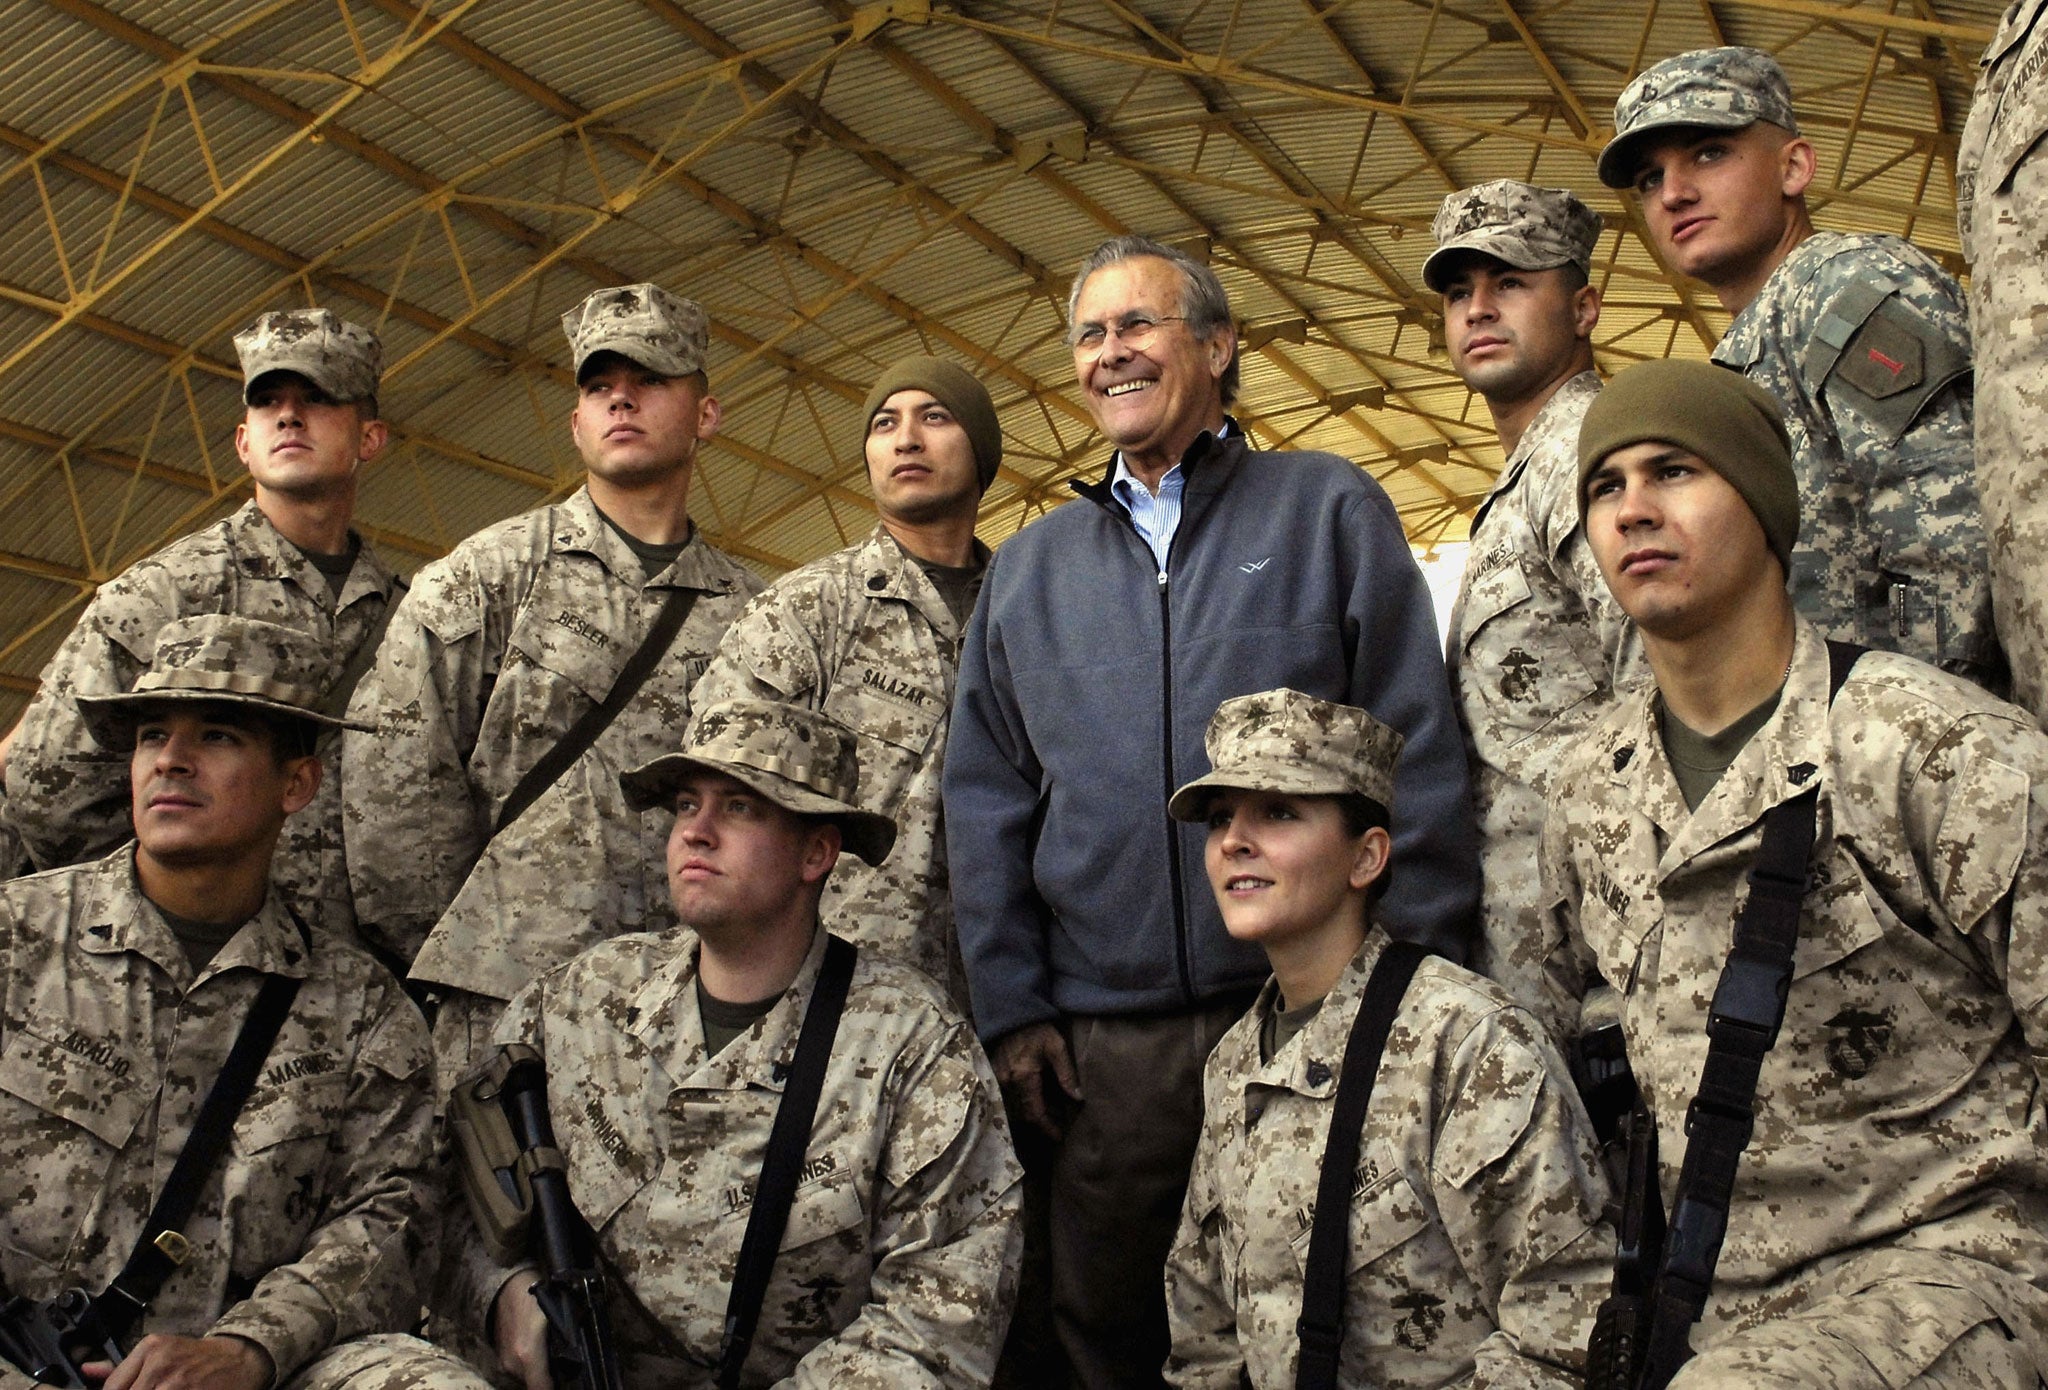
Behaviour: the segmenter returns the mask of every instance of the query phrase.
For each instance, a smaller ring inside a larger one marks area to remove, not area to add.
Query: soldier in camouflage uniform
[[[1600,386],[1590,341],[1601,303],[1588,278],[1600,217],[1567,191],[1503,179],[1447,195],[1434,222],[1437,247],[1423,265],[1424,283],[1442,295],[1452,369],[1487,401],[1506,457],[1500,481],[1474,514],[1467,560],[1446,643],[1482,831],[1482,931],[1472,968],[1496,981],[1555,1030],[1576,1026],[1576,1005],[1543,999],[1548,920],[1540,908],[1539,842],[1545,796],[1561,750],[1603,712],[1615,689],[1641,676],[1639,645],[1585,549],[1575,498],[1578,425]]]
[[[899,835],[886,867],[845,866],[827,882],[824,918],[839,934],[917,967],[945,986],[955,1005],[966,1009],[966,987],[954,931],[940,812],[940,777],[960,644],[989,554],[973,535],[978,503],[1001,463],[1001,434],[993,404],[983,384],[954,363],[919,355],[891,364],[869,393],[863,412],[864,452],[881,522],[867,540],[798,569],[772,584],[730,628],[692,698],[698,706],[745,694],[823,709],[859,734],[863,804],[897,823]]]
[[[1991,545],[1991,580],[2001,641],[2011,663],[2014,699],[2040,718],[2048,718],[2048,572],[2041,561],[2048,544],[2048,381],[2048,144],[2048,6],[2041,0],[2014,0],[1983,59],[1977,93],[1957,151],[1957,203],[1963,250],[1973,265],[1970,305],[1976,349],[1976,468]]]
[[[1973,465],[1969,326],[1961,289],[1929,257],[1898,236],[1815,232],[1803,196],[1816,168],[1813,147],[1799,135],[1783,70],[1759,49],[1726,47],[1684,53],[1647,69],[1625,88],[1615,106],[1616,135],[1599,156],[1599,176],[1611,188],[1636,188],[1651,235],[1671,267],[1706,283],[1735,318],[1712,356],[1770,391],[1784,407],[1801,488],[1802,537],[1792,565],[1792,592],[1798,611],[1830,637],[1914,656],[2001,692],[2009,678],[1992,620],[1988,551]]]
[[[1698,363],[1657,362],[1619,373],[1589,412],[1582,437],[1587,538],[1621,605],[1639,625],[1656,684],[1625,698],[1567,759],[1546,827],[1546,869],[1578,961],[1560,962],[1570,978],[1591,966],[1620,990],[1628,1054],[1659,1128],[1662,1191],[1674,1189],[1707,1045],[1707,1016],[1767,811],[1817,785],[1817,831],[1783,1023],[1756,1084],[1757,1125],[1739,1164],[1713,1292],[1672,1389],[2031,1386],[2048,1360],[2048,1129],[2040,1099],[2048,1023],[2048,817],[2048,742],[2024,712],[1924,663],[1890,653],[1865,652],[1830,705],[1828,656],[1817,628],[1796,614],[1784,584],[1800,516],[1787,436],[1773,399],[1750,383]]]
[[[161,629],[179,617],[230,612],[294,627],[316,638],[333,662],[324,699],[337,715],[349,699],[342,686],[359,674],[404,586],[350,527],[360,467],[380,453],[389,434],[375,403],[382,352],[375,334],[322,308],[267,313],[234,339],[244,374],[246,414],[236,433],[236,448],[253,481],[254,499],[232,515],[153,554],[101,588],[42,674],[41,687],[22,718],[6,760],[7,814],[38,868],[81,862],[103,855],[130,835],[125,762],[94,742],[78,707],[82,698],[130,690],[146,668]],[[288,823],[274,871],[278,883],[315,927],[354,941],[354,917],[343,856],[338,732],[327,732],[319,749],[325,771],[314,806]]]
[[[704,374],[708,321],[698,304],[647,284],[599,290],[563,318],[580,390],[570,429],[587,466],[586,485],[567,500],[486,528],[419,573],[351,710],[380,732],[346,740],[345,832],[358,914],[367,938],[411,966],[411,978],[441,991],[435,1046],[447,1080],[461,1074],[509,997],[542,970],[609,936],[673,923],[659,870],[665,826],[625,805],[617,774],[675,745],[690,713],[689,693],[727,626],[760,586],[755,576],[703,539],[686,512],[695,457],[720,420]],[[519,782],[609,690],[675,591],[691,591],[688,617],[645,683],[590,747],[508,826],[499,817]]]
[[[629,1388],[712,1386],[730,1288],[767,1140],[828,938],[817,915],[821,892],[842,844],[872,866],[886,857],[895,829],[885,817],[858,809],[856,738],[843,724],[799,707],[741,698],[702,708],[681,747],[621,779],[633,804],[674,812],[666,860],[678,915],[696,928],[605,942],[525,989],[508,1009],[496,1036],[537,1047],[548,1061],[550,1109],[571,1185],[621,1291],[611,1301]],[[925,976],[861,947],[830,1057],[798,1187],[741,1384],[804,1387],[959,1387],[987,1385],[1008,1319],[1018,1263],[1018,1176],[996,1084],[971,1030]],[[478,1245],[469,1252],[466,1301],[474,1316],[491,1307],[502,1364],[530,1388],[544,1384],[543,1334],[526,1273],[497,1267]]]
[[[399,1331],[416,1320],[448,1190],[435,1132],[428,1035],[418,1014],[387,972],[361,951],[309,932],[267,877],[285,819],[311,803],[322,767],[311,751],[330,660],[320,641],[296,628],[227,614],[171,619],[131,692],[83,697],[80,716],[107,748],[130,750],[136,841],[95,862],[47,872],[0,886],[0,1166],[16,1196],[0,1204],[0,1274],[11,1293],[38,1300],[75,1285],[97,1294],[122,1267],[267,974],[297,977],[302,983],[222,1154],[201,1181],[194,1214],[182,1229],[193,1247],[139,1323],[120,1376],[141,1390],[164,1384],[484,1390],[473,1371]],[[28,1379],[0,1364],[0,1387],[27,1387]]]
[[[1167,1380],[1202,1390],[1277,1390],[1295,1385],[1305,1255],[1345,1045],[1387,938],[1369,911],[1387,864],[1388,819],[1401,736],[1364,711],[1281,689],[1224,701],[1207,729],[1211,772],[1179,789],[1169,803],[1176,819],[1207,822],[1206,871],[1231,935],[1263,945],[1275,970],[1251,1011],[1225,1034],[1204,1068],[1204,1126],[1166,1282],[1173,1338]],[[1602,1213],[1608,1195],[1590,1128],[1563,1060],[1537,1021],[1497,986],[1442,959],[1424,960],[1401,999],[1369,1105],[1349,1216],[1340,1383],[1404,1388],[1461,1384],[1574,1387],[1614,1243]]]

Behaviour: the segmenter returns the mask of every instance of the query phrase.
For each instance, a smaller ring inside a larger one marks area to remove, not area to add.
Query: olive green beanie
[[[919,355],[903,358],[887,367],[866,397],[861,418],[863,436],[880,407],[895,393],[911,389],[924,390],[946,407],[961,424],[972,445],[981,489],[984,493],[995,477],[1002,459],[1002,435],[991,397],[980,381],[959,365],[940,358]]]
[[[1697,361],[1661,360],[1637,364],[1615,375],[1587,410],[1579,438],[1578,501],[1582,523],[1586,512],[1586,483],[1595,466],[1616,450],[1648,441],[1670,444],[1697,456],[1734,487],[1757,517],[1769,545],[1789,575],[1800,519],[1799,492],[1782,411],[1772,394],[1732,370]]]

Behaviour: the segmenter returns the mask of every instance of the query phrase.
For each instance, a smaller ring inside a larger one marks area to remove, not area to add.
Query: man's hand
[[[554,1390],[547,1355],[547,1321],[532,1291],[541,1276],[534,1270],[521,1270],[506,1281],[495,1300],[492,1315],[493,1337],[502,1370],[520,1381],[525,1390]]]
[[[1054,1023],[1041,1022],[1017,1030],[997,1040],[991,1062],[998,1080],[1029,1122],[1056,1140],[1062,1137],[1063,1129],[1053,1118],[1043,1077],[1047,1068],[1068,1097],[1076,1101],[1083,1099],[1067,1041]]]
[[[268,1353],[254,1343],[232,1335],[191,1338],[154,1333],[142,1339],[117,1365],[102,1361],[83,1364],[80,1369],[88,1380],[101,1383],[104,1390],[266,1390],[274,1380],[275,1369]]]

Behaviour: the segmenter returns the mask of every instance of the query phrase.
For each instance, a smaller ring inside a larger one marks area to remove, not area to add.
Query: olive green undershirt
[[[1658,724],[1665,751],[1689,811],[1696,810],[1742,750],[1773,716],[1783,694],[1782,686],[1760,704],[1715,735],[1702,734],[1683,723],[1658,700]]]
[[[229,923],[206,922],[183,917],[159,906],[157,910],[185,952],[195,974],[204,970],[214,956],[241,928],[249,919],[245,918]]]
[[[336,554],[315,551],[292,543],[302,556],[318,570],[326,581],[333,596],[338,599],[355,564],[360,548],[360,539],[351,531],[347,550]]]
[[[690,543],[692,532],[687,532],[681,541],[658,544],[642,541],[626,530],[594,503],[593,508],[608,527],[631,549],[642,564],[644,577],[650,579],[668,567]]]
[[[944,601],[957,626],[964,629],[972,613],[987,566],[987,556],[978,552],[975,561],[967,566],[958,567],[941,565],[915,556],[917,563]]]
[[[782,998],[781,992],[760,1001],[737,1003],[718,999],[706,990],[700,976],[696,982],[696,995],[705,1040],[707,1060],[717,1056],[734,1040],[748,1031],[755,1022],[767,1014]]]
[[[1325,1001],[1322,996],[1294,1009],[1275,1008],[1267,1014],[1261,1026],[1260,1047],[1262,1064],[1268,1062],[1314,1019]]]

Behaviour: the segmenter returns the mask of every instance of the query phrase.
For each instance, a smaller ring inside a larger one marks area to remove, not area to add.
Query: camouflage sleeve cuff
[[[233,1335],[257,1345],[270,1357],[274,1370],[273,1384],[282,1384],[311,1359],[327,1349],[334,1341],[336,1322],[333,1312],[297,1305],[297,1300],[259,1288],[259,1294],[234,1305],[207,1332],[207,1336]],[[313,1299],[319,1298],[309,1287],[304,1291]],[[265,1283],[277,1277],[275,1270]]]

